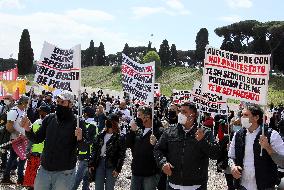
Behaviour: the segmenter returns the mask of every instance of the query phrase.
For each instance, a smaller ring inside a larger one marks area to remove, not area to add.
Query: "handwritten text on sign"
[[[144,102],[146,103],[153,102],[153,97],[154,91],[153,93],[154,78],[155,68],[154,63],[140,64],[135,62],[125,55],[123,53],[121,72],[122,70],[122,81],[123,91],[129,93],[131,97]]]
[[[173,98],[173,102],[177,104],[181,104],[187,102],[189,102],[191,97],[191,91],[189,90],[176,90],[174,89],[172,94]]]
[[[222,95],[218,95],[210,93],[203,93],[201,92],[202,86],[200,82],[198,81],[195,82],[192,92],[191,101],[191,102],[195,103],[199,111],[204,112],[210,113],[227,114],[227,100]]]
[[[53,88],[71,91],[75,91],[79,89],[80,69],[80,46],[77,46],[71,49],[67,50],[61,49],[55,46],[45,42],[41,58],[37,66],[35,78],[35,82],[41,85],[46,85]]]
[[[262,105],[266,105],[267,101],[267,93],[269,76],[270,62],[270,55],[237,54],[217,49],[207,46],[205,53],[205,60],[203,76],[202,87],[202,92],[209,92],[218,94],[228,98],[236,99],[248,102],[255,103]]]

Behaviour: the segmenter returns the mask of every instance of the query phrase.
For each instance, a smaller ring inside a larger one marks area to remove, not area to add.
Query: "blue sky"
[[[209,33],[209,42],[211,46],[220,47],[222,40],[214,32],[215,28],[233,23],[242,20],[254,19],[262,22],[274,20],[284,20],[284,12],[281,10],[284,6],[283,0],[184,0],[71,0],[0,0],[0,57],[7,58],[12,54],[14,58],[17,58],[18,50],[18,45],[22,30],[26,28],[30,31],[32,47],[34,49],[35,59],[39,59],[44,40],[63,48],[69,48],[77,44],[82,44],[82,49],[86,49],[89,45],[90,40],[94,40],[96,47],[101,42],[104,42],[106,53],[115,53],[122,50],[126,42],[131,46],[146,46],[149,40],[152,41],[154,46],[158,49],[163,39],[167,39],[170,45],[174,43],[178,49],[186,50],[195,49],[195,40],[197,32],[204,27],[208,29]]]

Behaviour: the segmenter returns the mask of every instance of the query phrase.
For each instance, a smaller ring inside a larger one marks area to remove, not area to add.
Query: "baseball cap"
[[[49,96],[53,97],[53,94],[51,92],[47,92],[46,91],[45,96]]]
[[[40,111],[42,111],[48,114],[49,114],[51,110],[49,106],[45,104],[41,105],[38,109]]]
[[[85,107],[83,111],[85,113],[89,116],[95,116],[95,110],[90,107]]]
[[[72,104],[74,101],[74,95],[70,92],[66,90],[65,90],[61,92],[57,97],[63,100],[67,100],[71,102]]]

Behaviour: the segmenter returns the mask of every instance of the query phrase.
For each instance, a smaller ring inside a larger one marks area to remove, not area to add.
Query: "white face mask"
[[[5,99],[4,101],[5,105],[10,105],[12,103],[10,102],[12,101],[8,100]]]
[[[245,118],[243,117],[242,116],[241,121],[242,126],[246,128],[247,129],[251,127],[252,123],[250,123],[249,118]]]
[[[185,124],[187,121],[187,117],[183,114],[179,113],[178,116],[178,123],[183,124],[181,125],[185,125]]]

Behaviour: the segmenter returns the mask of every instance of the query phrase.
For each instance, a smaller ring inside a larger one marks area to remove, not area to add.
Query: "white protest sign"
[[[191,95],[191,91],[189,90],[175,90],[174,88],[173,92],[172,97],[173,95],[173,102],[177,104],[181,104],[187,102],[191,101],[190,100]]]
[[[235,99],[247,102],[263,105],[267,105],[267,99],[268,85],[270,65],[270,55],[239,54],[217,49],[206,45],[205,56],[203,73],[202,86],[202,92],[209,92],[215,94],[221,95],[228,98]]]
[[[122,75],[122,83],[123,91],[129,93],[130,97],[135,99],[146,103],[153,102],[154,96],[153,98],[154,93],[155,69],[155,64],[154,62],[150,63],[142,64],[137,63],[125,55],[123,53],[122,58],[122,65],[121,69]]]
[[[81,57],[81,49],[80,44],[70,49],[62,49],[46,42],[44,42],[41,57],[39,63],[38,61],[35,77],[33,81],[41,85],[46,85],[53,88],[57,89],[66,90],[77,93],[80,87],[80,79]]]
[[[224,115],[228,113],[227,103],[227,99],[220,95],[218,95],[210,93],[201,93],[202,85],[199,81],[196,81],[193,88],[192,93],[190,100],[192,102],[196,104],[198,110],[202,112],[212,113],[216,113]]]

